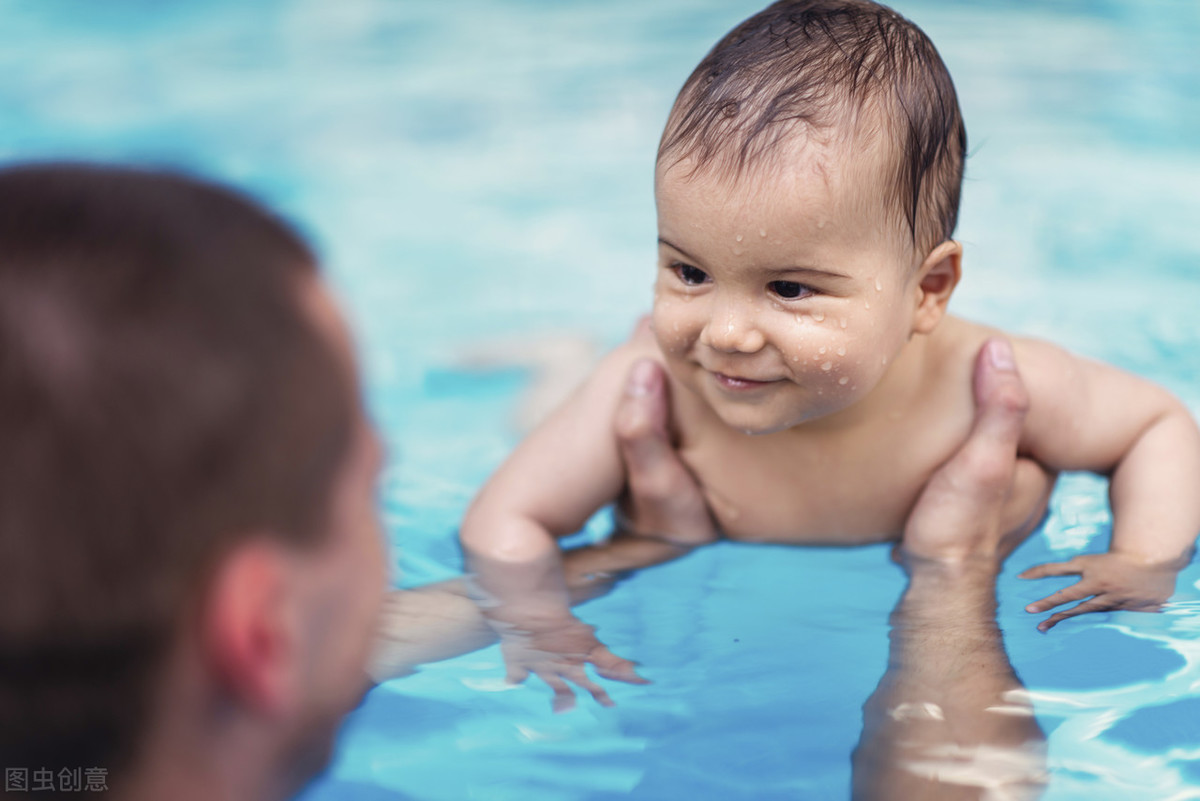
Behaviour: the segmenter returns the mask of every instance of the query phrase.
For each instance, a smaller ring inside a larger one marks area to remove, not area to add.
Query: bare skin
[[[972,382],[979,411],[966,444],[931,478],[907,522],[897,558],[909,576],[909,584],[893,612],[888,669],[864,707],[864,729],[852,760],[854,799],[1031,799],[1039,796],[1045,785],[1045,740],[1024,689],[1007,658],[996,619],[996,578],[1006,554],[1034,527],[1049,498],[1054,477],[1031,460],[1017,458],[1017,446],[1030,401],[1016,369],[983,363],[1006,343],[992,339],[981,354]],[[1024,498],[1035,510],[1024,526],[1011,531],[1004,512],[1014,496]]]
[[[716,529],[694,479],[678,458],[668,438],[665,386],[661,369],[645,361],[630,370],[613,421],[621,458],[630,478],[630,494],[625,500],[623,526],[605,544],[572,550],[563,556],[563,581],[573,605],[605,593],[628,572],[680,558],[695,547],[716,540]],[[380,633],[368,671],[376,682],[409,674],[418,665],[466,653],[494,643],[498,636],[475,602],[468,581],[455,579],[412,589],[391,592],[385,600]],[[573,707],[576,696],[561,676],[589,692],[602,705],[613,704],[604,689],[587,678],[583,665],[592,662],[600,676],[640,684],[632,663],[616,657],[596,642],[590,628],[570,617],[564,629],[547,633],[549,637],[571,638],[570,643],[555,642],[559,652],[542,658],[555,659],[555,669],[538,673],[554,691],[553,708],[559,712]],[[535,651],[542,642],[516,639],[513,646]],[[525,675],[510,673],[509,679],[520,681]]]
[[[823,148],[798,144],[789,167],[732,181],[679,163],[658,170],[660,259],[653,314],[653,337],[637,336],[608,356],[578,392],[523,442],[477,496],[462,526],[462,542],[485,613],[501,635],[562,633],[570,616],[555,538],[578,530],[595,510],[625,494],[628,482],[611,425],[625,375],[638,359],[656,360],[666,368],[673,436],[684,464],[696,478],[721,534],[731,539],[806,544],[857,544],[897,540],[930,478],[966,440],[974,415],[970,378],[976,353],[997,331],[948,316],[945,309],[961,274],[961,245],[950,240],[919,252],[875,186],[886,170],[886,150],[869,141]],[[1062,568],[1081,572],[1080,584],[1030,609],[1039,612],[1063,601],[1094,596],[1086,605],[1062,612],[1047,624],[1079,612],[1150,605],[1167,599],[1170,582],[1144,580],[1149,573],[1184,563],[1200,525],[1200,432],[1184,407],[1163,390],[1130,374],[1076,357],[1044,342],[1014,338],[1011,347],[1031,400],[1019,437],[1019,451],[1050,471],[1084,469],[1111,475],[1115,523],[1111,553]],[[555,659],[538,661],[528,649],[508,648],[512,674],[553,675]],[[1016,494],[1002,514],[1009,531],[1019,531],[1036,509]]]
[[[909,577],[909,585],[893,613],[889,668],[864,708],[864,729],[852,761],[855,799],[926,799],[1036,798],[1045,783],[1044,735],[1005,653],[995,618],[995,580],[1003,559],[1037,521],[1053,483],[1053,476],[1015,452],[1029,399],[1015,370],[988,359],[993,348],[1007,349],[998,339],[977,359],[973,379],[977,413],[965,444],[932,476],[909,518],[896,555]],[[701,490],[670,444],[663,373],[650,362],[639,362],[631,372],[616,414],[616,433],[634,497],[627,499],[627,530],[607,545],[573,551],[564,556],[565,578],[575,603],[604,591],[624,572],[672,559],[717,536]],[[495,634],[471,599],[464,581],[452,581],[391,594],[373,672],[378,680],[404,674],[419,662],[449,657],[494,642]],[[1034,511],[1023,526],[1011,531],[1004,512],[1015,496]],[[555,709],[569,708],[574,699],[565,681],[555,684]],[[590,682],[582,685],[602,703],[611,703],[603,689]],[[577,653],[572,668],[581,670],[588,654]]]

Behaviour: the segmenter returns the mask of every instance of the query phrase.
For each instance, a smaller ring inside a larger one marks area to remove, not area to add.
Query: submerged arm
[[[394,590],[385,599],[379,636],[368,672],[376,682],[412,673],[419,665],[451,658],[496,643],[497,635],[472,598],[467,582],[458,578],[406,590]],[[572,550],[563,555],[564,581],[572,605],[606,594],[621,579],[633,571],[675,559],[687,552],[687,548],[619,531],[606,543]]]
[[[1007,658],[995,617],[996,562],[989,559],[944,562],[910,558],[907,562],[910,582],[891,617],[892,630],[888,670],[864,707],[864,725],[860,743],[853,756],[853,790],[855,799],[965,799],[998,797],[991,794],[1002,787],[1005,798],[1035,799],[1045,786],[1044,735],[1035,719],[1025,691]]]
[[[694,479],[674,454],[667,435],[667,396],[661,366],[644,359],[635,364],[626,377],[626,384],[612,419],[619,459],[628,483],[625,512],[618,530],[607,543],[573,550],[561,556],[562,573],[556,572],[560,557],[556,546],[545,563],[526,566],[535,576],[540,573],[559,576],[570,604],[578,603],[607,592],[617,580],[634,570],[679,558],[693,547],[716,539],[716,531]],[[407,674],[418,664],[448,658],[495,642],[495,631],[471,597],[467,581],[457,579],[406,591],[395,591],[386,599],[382,630],[371,672],[376,680]]]

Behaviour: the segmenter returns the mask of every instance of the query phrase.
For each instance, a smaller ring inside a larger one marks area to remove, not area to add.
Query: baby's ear
[[[913,333],[929,334],[935,328],[944,315],[949,299],[961,276],[961,264],[962,248],[960,243],[948,239],[936,247],[919,267],[916,277],[916,308],[913,323]]]

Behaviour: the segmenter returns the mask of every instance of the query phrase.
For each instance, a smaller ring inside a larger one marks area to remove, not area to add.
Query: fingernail
[[[987,344],[989,362],[998,370],[1011,371],[1015,369],[1015,363],[1011,346],[1006,340],[1000,339],[992,339]]]
[[[650,393],[655,371],[653,363],[648,360],[641,360],[634,364],[629,374],[626,385],[626,394],[633,397],[644,396]]]

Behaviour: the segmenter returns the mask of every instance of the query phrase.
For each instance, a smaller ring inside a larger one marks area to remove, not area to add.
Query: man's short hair
[[[293,230],[246,198],[217,186],[177,174],[83,165],[37,165],[0,169],[0,753],[8,766],[103,767],[112,775],[135,757],[148,717],[154,682],[187,608],[224,552],[249,536],[276,537],[305,547],[325,537],[332,485],[348,450],[357,388],[347,364],[301,306],[304,283],[316,280],[314,257]]]
[[[804,128],[847,136],[860,124],[877,124],[895,168],[884,184],[898,220],[906,223],[914,245],[923,253],[952,236],[956,224],[966,149],[966,133],[951,77],[931,41],[917,26],[887,7],[865,0],[781,0],[741,23],[718,42],[687,79],[676,100],[660,144],[658,162],[665,167],[689,158],[698,170],[713,166],[731,177],[779,157],[781,144]]]

